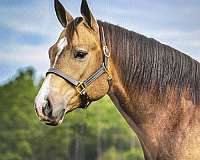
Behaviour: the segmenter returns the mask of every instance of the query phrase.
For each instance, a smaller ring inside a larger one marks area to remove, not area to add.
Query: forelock
[[[76,31],[77,34],[77,27],[83,20],[83,18],[82,17],[78,17],[76,18],[68,24],[67,29],[67,35],[70,41],[71,39],[72,41],[73,36]]]

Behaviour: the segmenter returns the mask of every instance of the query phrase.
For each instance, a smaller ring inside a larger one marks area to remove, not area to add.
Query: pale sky
[[[90,6],[94,15],[98,19],[119,25],[126,28],[155,39],[161,42],[171,46],[187,54],[200,61],[200,0],[194,0],[187,1],[183,0],[111,0],[88,0]],[[45,73],[49,66],[48,53],[48,49],[56,40],[59,34],[63,30],[56,17],[53,6],[53,0],[6,0],[0,2],[0,76],[1,74],[0,83],[2,83],[11,78],[16,72],[16,70],[22,67],[31,66],[36,69],[37,76],[45,75]],[[61,0],[66,9],[74,16],[80,16],[80,6],[81,0]]]

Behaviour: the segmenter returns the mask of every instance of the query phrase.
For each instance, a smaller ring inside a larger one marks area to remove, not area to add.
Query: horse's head
[[[81,6],[81,13],[83,17],[74,18],[67,12],[59,1],[55,0],[55,8],[58,19],[64,28],[59,37],[57,41],[49,50],[50,63],[51,69],[48,73],[36,98],[35,103],[35,108],[39,119],[47,124],[53,125],[57,125],[61,123],[65,114],[66,113],[78,108],[85,103],[86,106],[88,102],[97,100],[104,96],[108,92],[109,86],[107,79],[109,78],[104,69],[101,76],[96,75],[91,79],[87,79],[92,75],[101,68],[103,62],[105,58],[103,52],[99,27],[88,6],[86,0],[83,0]],[[88,84],[83,84],[80,82],[85,82]]]

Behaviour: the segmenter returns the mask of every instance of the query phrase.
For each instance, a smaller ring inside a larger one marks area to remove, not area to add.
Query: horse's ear
[[[86,24],[91,28],[96,31],[98,31],[98,24],[96,20],[92,14],[89,8],[88,4],[86,0],[82,0],[81,9],[81,13],[84,19]]]
[[[66,27],[68,23],[72,21],[73,20],[73,16],[72,18],[71,14],[68,13],[63,6],[59,1],[60,0],[54,0],[54,4],[56,13],[58,19],[64,28],[65,27]]]

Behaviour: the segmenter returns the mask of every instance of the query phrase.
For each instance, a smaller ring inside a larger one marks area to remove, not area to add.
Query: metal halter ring
[[[103,46],[104,55],[109,58],[110,57],[110,53],[108,47],[107,46]]]
[[[75,87],[76,89],[79,94],[81,95],[85,94],[86,90],[86,89],[83,82],[81,82],[76,86]]]

